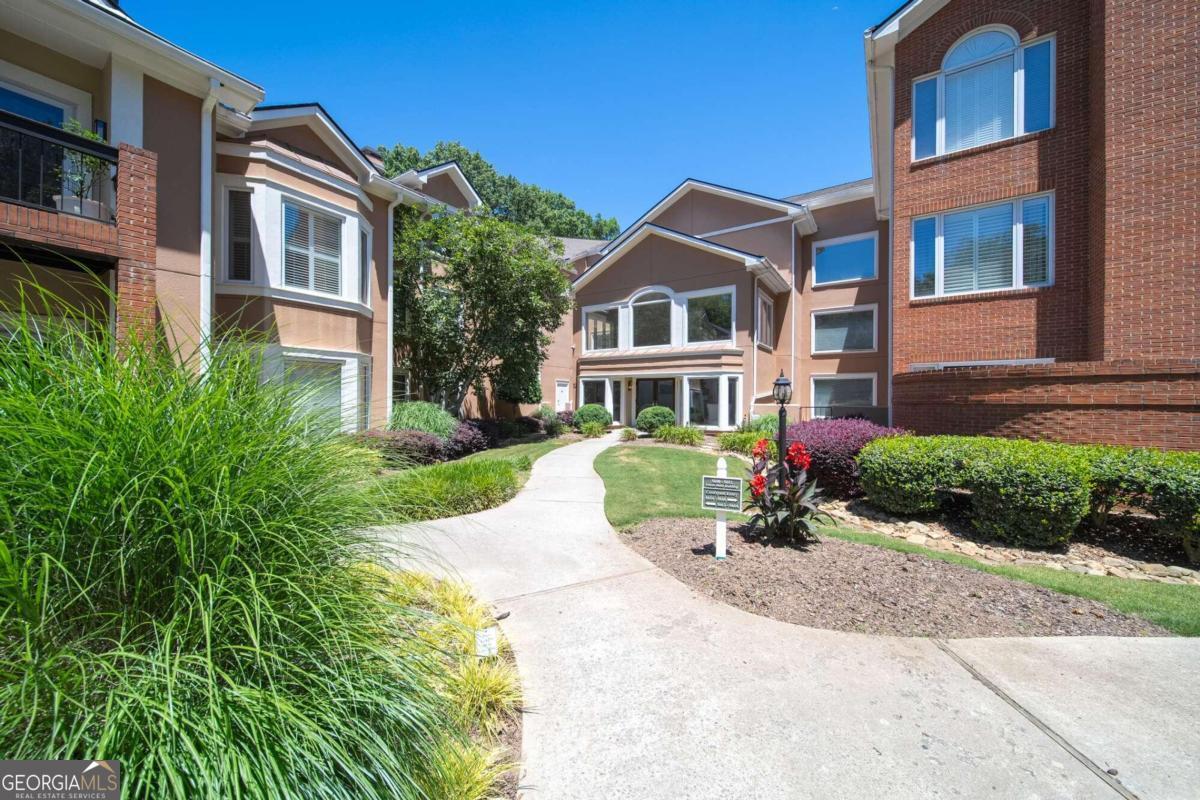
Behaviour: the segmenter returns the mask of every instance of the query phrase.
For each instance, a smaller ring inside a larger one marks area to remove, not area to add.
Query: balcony
[[[115,224],[117,149],[100,142],[0,110],[0,201],[76,216],[109,224]]]

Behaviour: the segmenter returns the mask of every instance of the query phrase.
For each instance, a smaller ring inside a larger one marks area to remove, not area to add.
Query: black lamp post
[[[784,484],[784,471],[783,466],[786,453],[786,438],[787,416],[786,405],[790,401],[792,394],[791,382],[784,375],[783,369],[779,377],[774,381],[772,395],[779,404],[778,421],[778,439],[777,444],[778,448],[777,459],[780,466],[778,480],[781,488]]]

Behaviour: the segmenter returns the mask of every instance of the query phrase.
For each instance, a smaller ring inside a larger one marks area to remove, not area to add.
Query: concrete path
[[[483,513],[393,532],[404,541],[429,547],[422,569],[432,560],[471,583],[482,597],[512,614],[502,625],[515,650],[528,706],[524,719],[522,796],[531,800],[826,798],[964,798],[1198,798],[1200,786],[1200,640],[1083,638],[936,640],[877,637],[804,628],[754,616],[697,594],[619,543],[603,512],[603,484],[592,468],[593,459],[613,438],[571,444],[538,459],[526,488],[510,504]]]

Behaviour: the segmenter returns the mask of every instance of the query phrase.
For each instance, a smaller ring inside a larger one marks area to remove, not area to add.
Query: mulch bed
[[[804,549],[769,545],[745,539],[743,526],[729,524],[728,558],[722,563],[713,558],[713,522],[705,519],[657,519],[642,524],[622,537],[633,549],[693,589],[754,614],[809,627],[874,634],[950,638],[1008,636],[1091,635],[1142,636],[1170,635],[1168,631],[1139,618],[1125,615],[1105,605],[951,563],[829,537]]]

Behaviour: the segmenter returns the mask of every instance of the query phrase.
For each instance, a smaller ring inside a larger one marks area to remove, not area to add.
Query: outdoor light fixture
[[[786,453],[786,440],[787,418],[786,404],[790,401],[792,394],[791,382],[784,375],[783,369],[779,377],[774,381],[772,394],[774,399],[779,403],[777,444],[778,448],[777,459],[779,463],[778,477],[780,488],[784,486],[784,477],[786,471],[783,467],[784,460]]]

